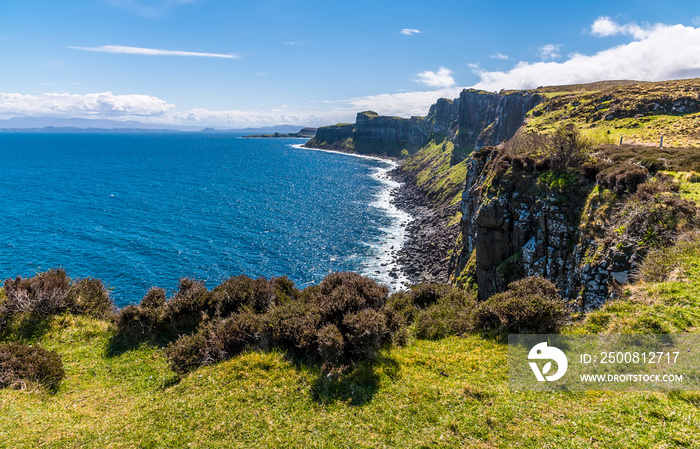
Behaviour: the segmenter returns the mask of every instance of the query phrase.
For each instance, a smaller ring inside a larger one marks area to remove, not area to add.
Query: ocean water
[[[71,277],[95,277],[104,281],[118,306],[139,302],[149,288],[156,285],[172,292],[181,276],[205,280],[210,289],[229,276],[243,274],[253,277],[289,276],[300,288],[316,283],[331,271],[357,271],[397,290],[407,279],[397,268],[393,256],[405,238],[405,225],[411,217],[393,207],[389,198],[398,185],[385,175],[392,165],[380,160],[301,148],[302,139],[245,139],[228,134],[182,133],[68,133],[64,134],[8,133],[0,135],[0,280],[20,275],[26,277],[53,267],[63,267]]]

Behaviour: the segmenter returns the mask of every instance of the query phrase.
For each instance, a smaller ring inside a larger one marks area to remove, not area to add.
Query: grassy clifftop
[[[376,365],[360,365],[340,384],[319,384],[319,371],[311,366],[298,363],[284,351],[246,352],[228,361],[200,368],[180,378],[170,370],[160,347],[147,344],[113,355],[108,345],[116,330],[109,322],[85,317],[59,314],[26,341],[57,351],[63,359],[67,377],[54,395],[30,384],[23,390],[0,390],[0,412],[3,417],[0,438],[11,447],[355,447],[692,447],[700,436],[700,395],[696,393],[615,393],[609,392],[555,393],[512,392],[507,388],[507,346],[501,340],[475,335],[430,340],[412,339],[407,346],[385,351]],[[700,316],[700,267],[697,262],[698,244],[694,242],[673,259],[677,274],[674,280],[647,283],[597,312],[579,316],[563,331],[572,333],[658,331],[655,322],[664,322],[663,330],[694,333]]]
[[[624,143],[659,145],[660,137],[664,136],[664,145],[677,147],[700,146],[700,79],[655,82],[613,81],[577,85],[545,87],[536,89],[546,100],[529,112],[525,129],[540,132],[547,132],[562,124],[572,124],[579,128],[584,136],[591,137],[602,143],[619,143],[621,137]]]

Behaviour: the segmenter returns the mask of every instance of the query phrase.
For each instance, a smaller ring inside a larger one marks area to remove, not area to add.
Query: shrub
[[[47,316],[65,311],[67,307],[65,298],[70,286],[70,280],[63,269],[54,269],[37,274],[33,278],[24,279],[20,277],[5,280],[3,284],[7,298],[6,307],[9,313],[27,313],[38,316]]]
[[[344,340],[343,336],[338,328],[335,324],[327,324],[318,331],[316,336],[318,344],[318,354],[324,362],[324,368],[330,370],[335,366],[340,365],[344,350]]]
[[[476,294],[445,286],[443,294],[436,303],[420,311],[415,318],[414,333],[418,338],[429,339],[437,339],[452,335],[460,335],[471,331],[473,327],[473,317],[476,306]]]
[[[216,358],[222,360],[236,355],[251,346],[255,346],[264,347],[268,345],[270,338],[270,329],[268,317],[263,314],[255,314],[251,309],[246,309],[231,316],[213,326],[208,338],[210,347],[217,353]]]
[[[347,313],[357,312],[365,308],[379,309],[385,304],[388,294],[388,288],[380,285],[372,279],[364,277],[356,273],[346,272],[334,272],[325,277],[321,282],[317,291],[312,300],[317,306],[323,320],[333,322],[340,322]]]
[[[269,282],[272,284],[276,297],[278,303],[284,303],[289,301],[298,299],[300,295],[299,291],[291,280],[286,276],[274,278]]]
[[[408,291],[399,291],[389,296],[384,308],[385,313],[391,322],[389,327],[402,327],[414,321],[415,316],[419,309],[414,304],[412,296]]]
[[[115,312],[115,307],[108,293],[101,280],[90,278],[77,280],[70,288],[66,295],[66,302],[71,313],[86,315],[101,319],[111,316]]]
[[[411,298],[414,305],[420,308],[424,308],[437,302],[445,293],[446,289],[449,290],[450,287],[446,285],[435,284],[431,283],[425,283],[411,287]]]
[[[596,180],[599,185],[612,190],[618,193],[628,192],[632,193],[636,192],[638,185],[646,181],[649,175],[649,171],[645,168],[631,163],[626,163],[618,166],[613,166],[603,170],[597,175]]]
[[[164,307],[166,303],[166,293],[164,289],[156,287],[152,287],[146,294],[142,300],[140,304],[140,308],[156,309]]]
[[[625,231],[624,237],[634,242],[639,246],[648,247],[666,246],[672,244],[680,233],[695,228],[700,222],[697,206],[693,202],[670,195],[655,195],[650,197],[645,195],[644,200],[629,201],[624,204],[619,214],[625,222],[620,223]]]
[[[344,338],[347,343],[344,349],[345,360],[371,360],[376,357],[380,348],[390,340],[386,324],[386,316],[374,310],[368,308],[355,313],[347,314],[342,321],[342,328],[344,332]]]
[[[309,303],[298,301],[279,306],[270,313],[270,324],[272,328],[272,333],[273,341],[280,347],[293,350],[302,356],[314,355],[316,351],[316,332],[323,326],[319,312]]]
[[[166,347],[165,354],[168,360],[170,368],[178,374],[184,374],[211,362],[209,355],[210,351],[205,336],[200,334],[182,335],[177,340]]]
[[[226,280],[212,291],[213,300],[216,316],[225,317],[236,312],[245,306],[251,307],[255,312],[260,313],[268,311],[276,303],[275,284],[263,278],[259,278],[254,280],[244,274],[236,277],[232,277]]]
[[[157,308],[129,305],[120,310],[116,317],[115,322],[119,336],[127,338],[139,340],[156,338],[158,334],[164,332],[163,319],[163,308]]]
[[[23,381],[37,382],[43,385],[52,392],[56,390],[61,380],[66,376],[60,356],[55,352],[38,347],[26,345],[18,342],[10,342],[8,343],[0,343],[0,387],[18,387]]]
[[[67,311],[76,314],[88,315],[98,318],[105,318],[113,314],[115,308],[107,290],[100,280],[90,278],[71,281],[63,269],[53,269],[39,273],[33,277],[24,279],[20,277],[4,280],[5,299],[0,304],[0,332],[19,314],[24,321],[18,323],[20,328],[30,323],[37,323],[46,317]]]
[[[504,335],[510,333],[557,333],[569,315],[568,307],[559,297],[556,287],[549,281],[539,277],[528,277],[510,284],[507,291],[495,294],[485,302],[479,305],[474,315],[474,325],[475,329],[491,334]]]
[[[642,183],[638,185],[635,195],[636,198],[642,200],[648,200],[661,193],[674,192],[678,192],[680,186],[671,176],[658,175],[653,179]]]
[[[582,137],[576,127],[572,125],[562,125],[555,130],[548,143],[547,148],[548,155],[551,160],[552,168],[561,170],[565,170],[569,168],[578,168],[589,159],[591,143]]]
[[[202,281],[195,280],[188,278],[182,278],[179,282],[178,290],[172,298],[166,302],[163,319],[171,328],[174,333],[184,333],[191,332],[197,328],[201,322],[205,320],[211,307],[211,294]]]

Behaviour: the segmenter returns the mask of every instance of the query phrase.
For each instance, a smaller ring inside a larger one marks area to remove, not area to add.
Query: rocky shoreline
[[[448,275],[449,251],[453,250],[459,231],[458,222],[450,226],[449,221],[458,209],[459,205],[437,207],[430,201],[425,193],[417,186],[415,178],[411,174],[403,171],[400,166],[388,173],[394,180],[401,183],[392,200],[397,208],[410,214],[414,219],[407,224],[406,229],[408,236],[402,247],[396,254],[396,262],[402,269],[412,284],[428,282],[433,283],[448,283]]]
[[[411,284],[426,283],[448,283],[449,279],[448,275],[449,253],[453,249],[460,230],[458,223],[449,224],[451,218],[459,209],[459,204],[440,207],[431,202],[424,191],[417,186],[416,177],[400,168],[405,159],[378,154],[363,154],[341,147],[313,148],[302,144],[302,148],[377,158],[397,163],[397,167],[388,172],[390,178],[400,183],[400,187],[393,192],[391,201],[400,210],[409,214],[413,219],[406,224],[407,238],[400,249],[392,252],[392,261],[395,265],[388,275],[394,278],[399,277],[398,270],[403,271]]]

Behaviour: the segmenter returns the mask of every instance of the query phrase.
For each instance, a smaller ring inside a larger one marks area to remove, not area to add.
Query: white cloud
[[[681,25],[655,25],[642,38],[640,33],[629,32],[636,40],[588,56],[579,54],[570,55],[568,60],[561,62],[540,62],[536,63],[520,62],[508,72],[476,70],[481,80],[474,87],[488,90],[533,88],[537,86],[591,82],[600,80],[623,79],[646,80],[650,81],[694,77],[700,76],[700,29]],[[611,28],[600,25],[596,28],[599,33],[610,32]]]
[[[444,67],[440,67],[437,72],[429,71],[418,73],[414,81],[418,82],[430,87],[445,88],[455,85],[455,79],[450,75],[454,72]]]
[[[694,17],[692,20],[693,25],[698,26],[700,25],[700,16],[696,16],[698,17]]]
[[[411,36],[409,35],[420,34],[421,32],[421,31],[417,29],[407,28],[405,28],[400,31],[401,34]]]
[[[604,16],[600,16],[591,26],[591,34],[598,37],[603,37],[612,36],[620,34],[633,36],[636,39],[642,39],[650,35],[654,28],[647,24],[643,27],[633,22],[626,24],[620,24],[614,21],[610,17]],[[656,27],[663,26],[661,25],[657,25]]]
[[[88,47],[72,46],[69,48],[85,51],[110,53],[129,54],[152,56],[177,56],[200,57],[235,59],[241,58],[240,56],[233,54],[205,53],[201,52],[180,51],[145,48],[115,45],[104,45],[106,46],[92,47]]]
[[[551,60],[556,59],[561,57],[561,54],[559,52],[562,44],[546,44],[546,45],[539,47],[538,50],[540,56],[542,60]]]
[[[158,98],[146,95],[115,95],[110,92],[92,94],[78,95],[51,93],[36,95],[13,93],[0,93],[0,116],[8,117],[17,116],[46,116],[69,117],[92,118],[96,117],[105,118],[119,117],[124,118],[164,116],[173,106]]]
[[[233,129],[250,127],[280,125],[284,124],[304,126],[322,126],[342,122],[354,121],[356,111],[342,110],[318,113],[311,111],[301,111],[291,112],[280,109],[264,110],[226,110],[214,111],[200,108],[181,113],[172,114],[172,121],[184,125],[198,125],[204,127],[229,128]]]
[[[447,98],[452,99],[458,97],[462,87],[447,87],[442,89],[430,91],[406,92],[391,94],[383,94],[370,96],[358,97],[344,101],[351,106],[354,111],[372,110],[382,115],[388,115],[405,117],[414,116],[425,116],[431,105],[435,103],[439,98]]]
[[[508,60],[509,58],[508,56],[499,52],[495,54],[490,56],[491,59]]]

